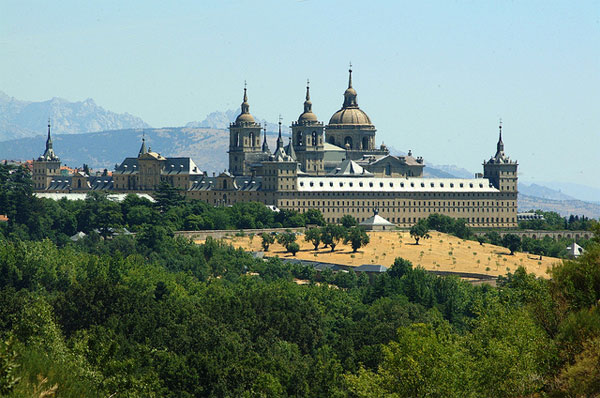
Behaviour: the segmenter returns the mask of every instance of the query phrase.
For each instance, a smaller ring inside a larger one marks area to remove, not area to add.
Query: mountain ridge
[[[73,134],[130,128],[146,128],[151,127],[140,118],[127,113],[116,113],[108,110],[96,104],[92,97],[81,101],[72,102],[60,97],[54,97],[45,101],[23,101],[10,96],[0,90],[0,141],[18,138],[31,137],[45,133],[47,123],[49,118],[52,125],[52,131],[58,134]]]

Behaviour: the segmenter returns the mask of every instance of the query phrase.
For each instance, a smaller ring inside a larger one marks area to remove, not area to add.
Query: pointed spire
[[[235,124],[239,126],[239,125],[254,124],[255,122],[253,117],[249,111],[249,106],[247,92],[247,85],[245,80],[244,83],[244,90],[243,101],[241,105],[241,112],[236,119]]]
[[[247,94],[247,84],[245,80],[244,82],[244,90],[243,101],[241,105],[241,110],[242,114],[248,114],[249,112],[249,106]]]
[[[307,78],[306,95],[306,99],[304,103],[304,113],[312,113],[312,103],[310,100],[309,84],[309,80]]]
[[[350,62],[349,75],[348,88],[345,90],[344,95],[344,99],[343,108],[355,107],[358,108],[357,99],[356,101],[357,94],[356,90],[352,87],[352,65]]]
[[[55,161],[59,160],[58,155],[57,157],[55,153],[53,150],[53,145],[51,137],[51,126],[50,117],[48,120],[48,124],[47,139],[44,154],[38,159],[40,160],[44,160],[48,161],[52,160]]]
[[[499,139],[497,145],[497,151],[495,155],[494,154],[494,159],[497,161],[504,161],[508,159],[505,155],[504,150],[504,146],[502,138],[502,121],[500,118],[499,125]]]
[[[148,153],[148,151],[146,147],[145,140],[145,133],[143,132],[142,144],[139,151],[138,156],[139,157],[143,155]]]
[[[349,79],[348,88],[352,88],[352,65],[350,61],[349,66]]]
[[[53,146],[51,138],[51,122],[49,117],[48,122],[47,140],[46,143],[46,151],[53,148]]]
[[[277,141],[277,148],[283,148],[282,132],[281,130],[282,122],[282,118],[280,114],[279,117],[279,121],[278,123],[279,127],[279,131]]]
[[[292,137],[289,137],[289,144],[288,155],[289,155],[291,159],[295,161],[297,159],[294,148],[292,140]]]
[[[498,154],[504,155],[504,145],[502,139],[502,121],[500,118],[499,125],[499,140],[497,144],[497,152],[496,156],[500,155]]]
[[[268,153],[270,152],[268,146],[267,139],[267,134],[266,136],[267,128],[266,129],[267,123],[268,122],[264,121],[264,136],[262,146],[262,152]]]

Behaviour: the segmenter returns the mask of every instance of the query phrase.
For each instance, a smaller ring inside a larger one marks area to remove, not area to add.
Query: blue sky
[[[80,1],[40,2],[2,0],[0,7],[0,90],[22,100],[45,100],[55,96],[74,101],[90,97],[108,110],[136,114],[153,126],[179,126],[194,120],[202,120],[209,112],[240,107],[243,82],[247,79],[251,111],[275,122],[280,112],[288,125],[301,113],[306,79],[310,78],[313,110],[325,123],[340,106],[347,81],[348,62],[352,60],[359,105],[367,112],[378,129],[377,140],[398,149],[412,152],[438,164],[453,164],[480,172],[482,160],[495,153],[498,119],[503,118],[505,151],[520,163],[520,178],[525,181],[569,181],[600,188],[600,3],[596,1],[463,2],[335,1]]]

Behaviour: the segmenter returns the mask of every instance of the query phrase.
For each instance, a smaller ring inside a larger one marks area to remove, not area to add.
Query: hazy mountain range
[[[47,118],[52,118],[54,147],[63,162],[75,168],[85,163],[96,169],[107,168],[111,170],[126,157],[136,156],[140,146],[142,135],[146,136],[148,145],[165,156],[191,156],[200,168],[213,173],[227,169],[228,126],[237,117],[239,110],[233,110],[212,112],[203,120],[188,123],[185,127],[165,128],[152,128],[140,118],[127,114],[117,114],[99,106],[91,99],[79,102],[71,102],[58,98],[40,102],[20,101],[7,95],[0,91],[0,159],[22,160],[35,158],[41,154],[44,148]],[[521,181],[519,185],[519,210],[539,209],[556,211],[564,215],[581,214],[596,218],[600,217],[600,189],[581,185],[549,182],[528,184]],[[426,160],[425,176],[443,178],[457,177],[462,178],[473,178],[474,172],[452,165],[436,165]],[[270,148],[274,151],[278,125],[267,122],[267,137]],[[391,154],[400,155],[406,154],[390,146]],[[255,117],[258,122],[264,123],[263,119]],[[283,130],[287,136],[287,125]]]
[[[72,102],[56,97],[46,101],[39,102],[21,101],[0,91],[0,141],[45,134],[47,122],[50,117],[53,131],[58,134],[72,134],[129,128],[144,128],[150,126],[141,119],[127,113],[119,114],[106,110],[95,103],[93,99],[88,99],[84,101]]]

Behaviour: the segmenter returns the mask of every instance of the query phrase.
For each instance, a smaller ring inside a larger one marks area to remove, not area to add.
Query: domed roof
[[[343,108],[337,111],[331,118],[329,122],[330,125],[370,125],[372,124],[370,119],[366,113],[357,107],[355,108]]]
[[[299,123],[304,122],[314,122],[318,121],[317,117],[314,113],[310,112],[303,112],[299,117],[298,121]]]
[[[329,125],[372,125],[371,121],[367,114],[359,108],[356,100],[357,94],[356,90],[352,86],[352,71],[350,68],[349,73],[349,80],[348,87],[344,93],[344,102],[342,108],[335,113],[334,114],[329,121]]]
[[[236,118],[235,122],[237,123],[244,122],[248,122],[252,123],[256,121],[254,120],[253,116],[249,113],[242,113]]]
[[[237,117],[235,121],[235,124],[244,123],[255,123],[255,121],[253,117],[249,112],[249,105],[247,95],[247,90],[248,89],[244,88],[244,94],[243,101],[241,105],[241,112]]]
[[[309,87],[309,83],[307,80],[307,86],[306,99],[304,103],[304,112],[300,115],[298,119],[298,123],[301,124],[309,122],[316,122],[318,121],[317,117],[312,111],[312,103],[310,100]]]

